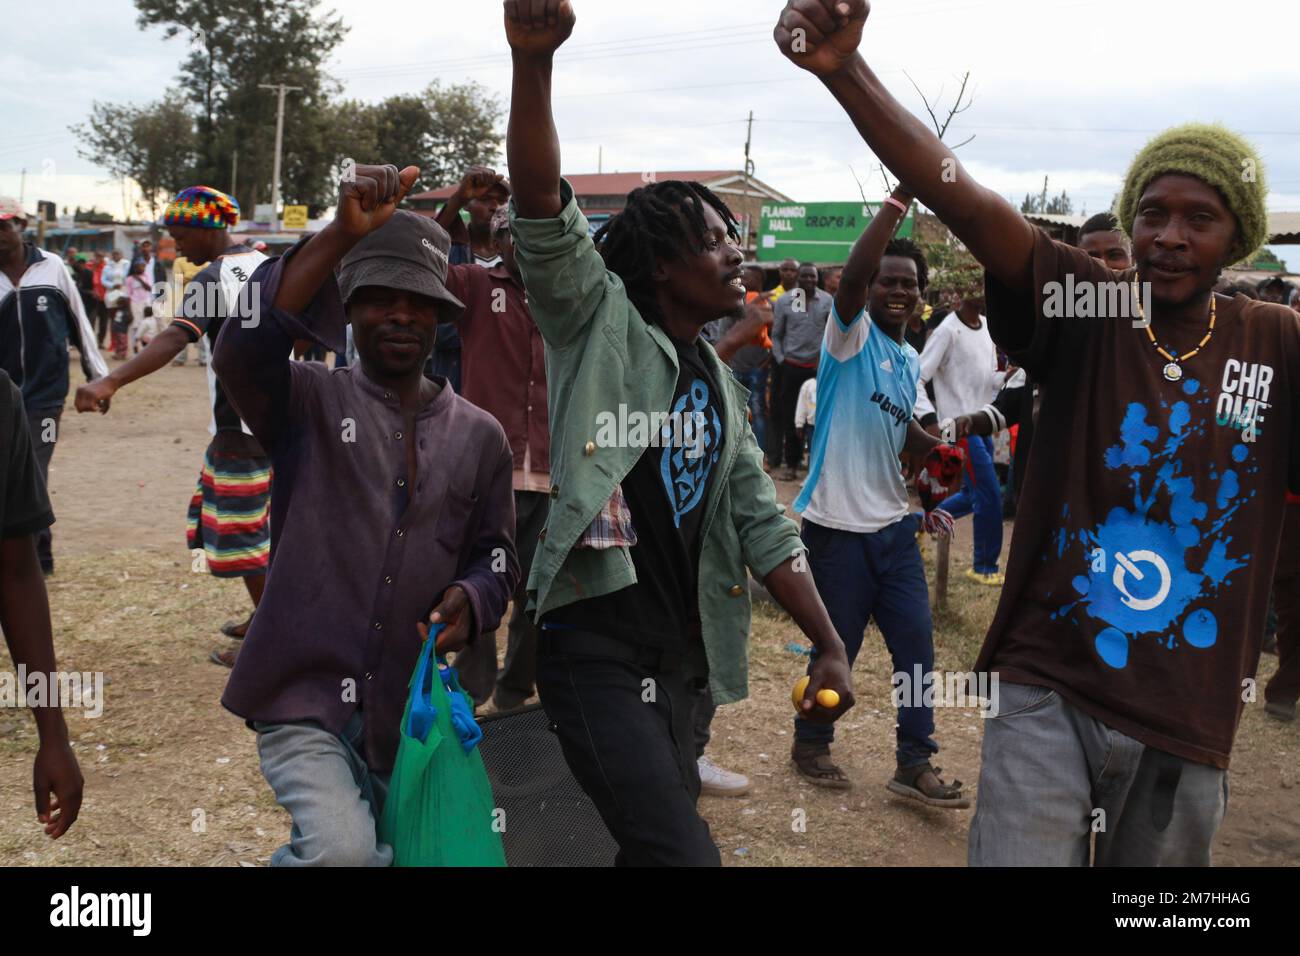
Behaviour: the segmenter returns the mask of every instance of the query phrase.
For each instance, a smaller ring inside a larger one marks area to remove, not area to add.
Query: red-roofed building
[[[741,223],[741,232],[747,257],[752,258],[754,251],[754,235],[761,205],[765,203],[792,203],[793,199],[751,176],[747,181],[742,170],[698,170],[583,174],[574,174],[564,177],[572,184],[579,207],[590,222],[593,230],[624,207],[627,194],[648,182],[670,180],[692,180],[701,182],[726,202]],[[412,210],[432,217],[455,189],[455,184],[434,190],[408,196],[407,203]]]

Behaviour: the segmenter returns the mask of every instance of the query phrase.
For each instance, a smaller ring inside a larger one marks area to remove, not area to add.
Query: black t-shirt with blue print
[[[700,353],[700,344],[675,341],[679,373],[669,414],[621,486],[638,540],[630,549],[638,582],[616,592],[563,606],[546,616],[547,624],[578,628],[640,644],[681,651],[700,639],[697,592],[697,573],[703,521],[707,511],[723,442],[723,410],[719,386]]]
[[[1003,680],[1049,687],[1094,718],[1153,748],[1225,769],[1243,708],[1258,699],[1255,677],[1287,490],[1300,491],[1300,324],[1291,310],[1240,296],[1216,299],[1216,325],[1207,337],[1209,315],[1153,322],[1158,342],[1175,355],[1203,346],[1166,373],[1168,359],[1155,350],[1137,314],[1123,314],[1133,270],[1115,274],[1084,253],[1038,233],[1033,258],[1032,294],[1021,294],[986,276],[989,325],[994,339],[1038,383],[1041,403],[1018,506],[1001,601],[975,669],[999,672]]]

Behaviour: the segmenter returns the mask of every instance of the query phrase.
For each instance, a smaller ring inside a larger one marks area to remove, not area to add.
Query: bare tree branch
[[[887,194],[891,193],[895,187],[890,181],[888,174],[883,164],[877,163],[878,169],[881,175],[885,190]]]
[[[973,93],[966,98],[966,92],[970,77],[970,70],[966,71],[962,76],[960,88],[944,122],[940,124],[932,104],[912,77],[904,70],[904,74],[920,96],[929,115],[937,136],[942,139],[948,127],[955,116],[968,110],[973,103]],[[935,101],[936,105],[942,97],[942,87]],[[969,139],[958,145],[965,145]],[[961,102],[965,96],[966,103]]]
[[[862,200],[864,204],[868,203],[863,184],[851,165],[849,165],[850,172],[858,186]]]

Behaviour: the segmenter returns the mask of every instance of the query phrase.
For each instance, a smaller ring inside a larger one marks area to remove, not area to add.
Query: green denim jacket
[[[511,203],[511,229],[532,315],[545,341],[551,448],[552,505],[547,525],[539,541],[527,584],[531,607],[539,615],[565,604],[619,590],[637,581],[628,547],[574,547],[644,451],[644,447],[603,447],[596,442],[601,413],[618,417],[620,405],[648,414],[669,409],[678,375],[677,355],[669,337],[656,325],[646,322],[629,300],[620,278],[608,271],[589,237],[587,218],[578,209],[569,183],[561,181],[562,211],[556,219],[520,219]],[[746,697],[751,606],[746,565],[759,579],[804,549],[795,526],[778,503],[746,415],[747,390],[739,384],[709,345],[702,350],[721,389],[725,432],[722,453],[700,532],[702,537],[698,574],[698,606],[715,702],[723,704]]]

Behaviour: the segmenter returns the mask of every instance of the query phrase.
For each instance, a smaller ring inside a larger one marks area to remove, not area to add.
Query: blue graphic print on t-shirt
[[[663,450],[660,466],[660,473],[676,526],[680,528],[682,517],[694,509],[704,497],[709,474],[720,453],[721,422],[716,407],[710,403],[709,383],[698,377],[677,400],[667,421],[662,426],[660,440]]]
[[[1127,666],[1131,642],[1149,635],[1173,652],[1181,647],[1208,648],[1217,642],[1219,622],[1206,602],[1252,559],[1250,553],[1231,553],[1233,517],[1254,492],[1241,497],[1239,469],[1250,474],[1259,467],[1250,461],[1250,444],[1234,445],[1231,467],[1209,471],[1210,486],[1197,488],[1195,475],[1188,473],[1179,449],[1198,430],[1216,427],[1208,397],[1192,379],[1182,385],[1187,398],[1168,406],[1168,434],[1150,421],[1151,411],[1143,402],[1128,403],[1118,442],[1104,450],[1104,464],[1109,470],[1127,472],[1134,492],[1131,507],[1113,507],[1099,526],[1075,532],[1059,529],[1046,559],[1067,560],[1066,552],[1082,544],[1087,570],[1071,579],[1076,598],[1058,607],[1053,618],[1073,618],[1080,611],[1105,625],[1094,637],[1095,651],[1107,665],[1118,670]],[[1069,521],[1068,504],[1061,517]]]

